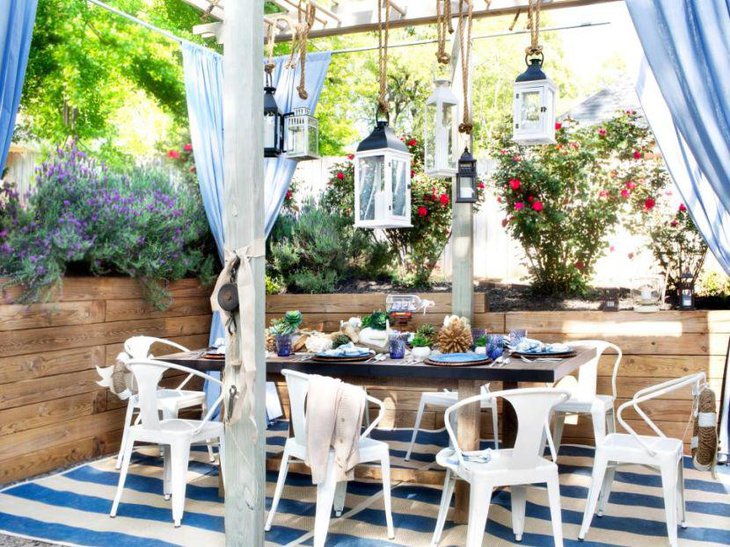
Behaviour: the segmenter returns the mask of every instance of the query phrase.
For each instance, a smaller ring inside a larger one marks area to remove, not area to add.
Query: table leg
[[[457,434],[459,445],[463,451],[475,450],[479,448],[480,432],[480,405],[474,404],[462,408],[459,413],[457,424]],[[454,522],[460,524],[466,524],[468,520],[469,504],[469,484],[463,481],[457,481],[455,492],[455,503]],[[458,387],[459,400],[480,394],[481,383],[470,380],[459,380]]]
[[[514,409],[510,403],[506,400],[502,398],[502,439],[500,444],[500,448],[510,448],[514,447],[517,431],[517,417]],[[518,388],[518,382],[504,381],[502,390],[510,390]]]

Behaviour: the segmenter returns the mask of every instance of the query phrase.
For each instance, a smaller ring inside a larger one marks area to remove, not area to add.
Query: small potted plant
[[[277,354],[278,356],[283,357],[292,355],[292,336],[298,329],[302,322],[302,315],[300,311],[295,311],[287,311],[283,319],[273,320],[269,330],[270,334],[274,336]]]
[[[475,353],[480,354],[486,355],[487,351],[487,335],[482,335],[477,338],[475,342]]]
[[[423,361],[429,356],[431,352],[430,345],[430,340],[426,337],[422,335],[417,333],[414,337],[411,342],[412,348],[412,356],[419,361]]]

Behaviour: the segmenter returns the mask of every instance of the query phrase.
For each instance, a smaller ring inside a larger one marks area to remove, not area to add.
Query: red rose
[[[517,210],[522,210],[524,207],[524,202],[516,202],[514,207],[516,211]]]
[[[176,150],[169,150],[167,154],[169,158],[175,159],[179,159],[180,157],[180,153]]]
[[[542,211],[543,209],[543,204],[542,202],[538,200],[539,201],[534,201],[534,203],[532,205],[532,209],[538,212]]]
[[[614,252],[615,250],[615,249],[614,245],[611,245],[609,249],[611,251],[609,252]]]
[[[417,141],[415,138],[411,138],[407,143],[407,145],[412,147],[417,145]]]
[[[556,122],[555,125],[555,130],[557,131],[561,130],[562,126],[563,125],[559,122]]]
[[[414,170],[411,170],[410,173],[411,178],[414,178],[416,174]]]
[[[354,154],[348,154],[348,157],[347,155],[348,160],[352,161],[354,158],[355,157]]]
[[[501,149],[499,153],[501,154],[499,155],[505,155],[509,152],[505,149]]]
[[[419,216],[424,217],[428,214],[428,210],[427,208],[423,206],[419,206],[417,211]]]
[[[480,189],[484,189],[485,187],[485,183],[480,181],[477,184],[477,188]]]
[[[646,210],[651,210],[656,204],[655,200],[652,198],[647,198],[645,201],[644,205]]]
[[[635,256],[633,252],[629,252],[628,255],[628,257],[631,261]]]
[[[583,261],[577,260],[579,261],[576,261],[574,265],[575,265],[576,269],[580,270],[578,271],[582,271],[585,269],[585,265]]]
[[[517,155],[516,155],[512,157],[513,162],[517,162],[516,163],[521,161],[521,157]]]
[[[633,155],[634,159],[641,159],[642,157],[642,153],[639,151],[634,151]]]
[[[529,196],[528,198],[528,202],[532,202],[534,201],[534,197],[533,196]]]
[[[636,189],[637,185],[636,183],[632,181],[629,181],[624,185],[630,190]]]
[[[621,190],[621,196],[624,198],[628,198],[630,194],[629,190],[625,188]]]
[[[196,173],[197,169],[196,171],[196,167],[197,166],[193,165],[189,168],[189,172],[192,173]]]
[[[606,136],[607,132],[605,128],[600,128],[598,131],[599,136],[603,137]]]
[[[687,210],[687,206],[686,208],[685,204],[680,204],[679,209],[680,212],[686,212]]]
[[[604,189],[599,192],[599,197],[606,198],[604,197],[608,197],[609,193],[608,191]]]
[[[504,218],[501,223],[502,225],[502,227],[506,227],[508,225],[509,221],[509,219],[508,218]]]
[[[674,219],[670,222],[670,225],[673,227],[677,227],[679,224],[678,220]]]
[[[286,200],[290,200],[292,198],[292,194],[291,190],[288,190],[286,193],[285,198]]]
[[[513,178],[514,179],[510,179],[509,184],[512,190],[516,190],[520,187],[521,183],[519,179]]]
[[[440,195],[439,200],[442,205],[447,205],[449,202],[449,196],[445,193]]]
[[[502,200],[501,196],[498,196],[497,198],[497,202],[500,203],[502,202]]]
[[[192,145],[192,144],[187,143],[184,147],[184,151],[187,152],[191,152],[193,148]]]
[[[342,172],[338,172],[336,175],[336,176],[339,180],[343,180],[345,177],[344,173]]]

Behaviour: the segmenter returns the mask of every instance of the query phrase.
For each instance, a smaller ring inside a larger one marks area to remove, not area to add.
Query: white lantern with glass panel
[[[411,198],[410,194],[411,170],[411,155],[403,142],[398,139],[386,121],[378,121],[376,127],[370,135],[360,143],[354,158],[355,214],[355,226],[361,228],[411,228]]]
[[[285,150],[287,158],[300,160],[315,159],[319,159],[318,143],[318,120],[310,114],[309,108],[303,107],[294,108],[292,113],[285,115],[284,120],[284,130]]]
[[[441,178],[449,178],[455,175],[457,171],[454,150],[454,123],[458,101],[450,87],[450,81],[446,79],[438,79],[434,81],[435,87],[431,96],[427,98],[424,123],[425,127],[424,150],[424,164],[426,175]]]
[[[513,140],[518,143],[530,145],[555,143],[555,107],[557,95],[557,89],[555,85],[545,74],[542,70],[542,57],[531,59],[525,72],[519,75],[514,85],[513,122]]]

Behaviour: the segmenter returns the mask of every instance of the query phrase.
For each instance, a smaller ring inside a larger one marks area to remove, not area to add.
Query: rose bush
[[[423,164],[423,144],[416,138],[409,135],[401,138],[412,154],[411,181],[411,218],[412,228],[389,229],[380,231],[389,246],[395,261],[392,265],[393,276],[396,281],[407,286],[423,287],[428,285],[428,281],[450,236],[452,215],[451,180],[434,179],[425,175]],[[354,157],[350,155],[347,161],[334,165],[330,172],[327,190],[322,199],[322,206],[335,211],[354,222]],[[474,206],[478,209],[484,198],[484,184],[481,180],[478,185],[477,202]],[[362,230],[375,240],[377,236],[373,230]]]
[[[20,205],[17,194],[7,186],[3,188],[0,240],[0,276],[9,278],[2,286],[22,285],[25,291],[20,299],[23,303],[38,301],[67,273],[92,275],[119,274],[137,278],[147,290],[148,297],[159,307],[164,307],[168,300],[163,284],[194,274],[208,280],[215,275],[216,256],[199,194],[188,187],[175,187],[165,173],[135,169],[122,173],[112,173],[73,145],[57,149],[54,156],[38,168],[35,188],[24,207]]]

